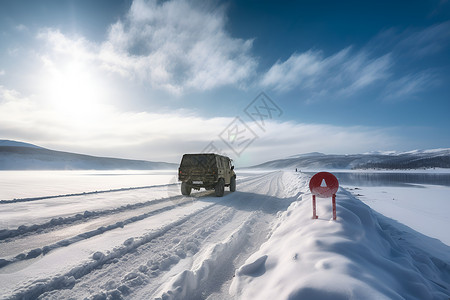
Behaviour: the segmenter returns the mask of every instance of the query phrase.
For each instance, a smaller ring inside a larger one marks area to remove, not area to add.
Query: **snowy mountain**
[[[287,158],[270,161],[252,167],[252,168],[273,169],[293,169],[297,168],[304,169],[319,169],[323,168],[330,169],[402,169],[441,168],[450,168],[450,149],[435,149],[431,150],[417,150],[405,152],[378,152],[361,154],[343,155],[329,155],[316,152],[291,156]]]
[[[139,160],[134,160],[100,157],[51,150],[43,148],[30,144],[19,142],[4,140],[0,140],[0,170],[74,170],[93,169],[97,170],[118,169],[132,169],[136,170],[157,169],[173,169],[178,168],[176,164],[161,162],[155,162]]]

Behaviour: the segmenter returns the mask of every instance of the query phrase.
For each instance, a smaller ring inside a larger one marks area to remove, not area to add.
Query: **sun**
[[[51,65],[47,69],[45,76],[41,79],[42,83],[41,88],[46,105],[50,108],[52,112],[61,118],[67,123],[71,123],[75,127],[82,128],[86,128],[97,125],[105,111],[106,101],[108,96],[107,87],[104,81],[94,67],[90,66],[85,63],[74,60],[64,64],[58,65]]]

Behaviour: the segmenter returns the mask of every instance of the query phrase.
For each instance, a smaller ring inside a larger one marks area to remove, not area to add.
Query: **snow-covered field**
[[[337,221],[332,221],[330,199],[318,199],[318,220],[312,220],[311,201],[308,187],[309,175],[284,171],[238,173],[237,191],[218,198],[208,191],[195,192],[191,197],[181,196],[173,172],[94,172],[47,172],[45,176],[37,172],[1,172],[0,217],[0,294],[3,299],[219,299],[448,299],[450,295],[450,246],[419,232],[397,221],[408,201],[399,201],[390,206],[398,215],[376,213],[354,195],[358,190],[340,189],[337,196]],[[445,201],[429,203],[427,213],[438,215],[446,229],[450,223],[442,212]],[[370,201],[389,206],[386,200],[376,201],[375,191],[372,198],[362,199],[373,207]],[[415,211],[420,212],[424,207],[415,202]]]
[[[88,171],[82,170],[80,171],[0,171],[0,200],[10,200],[16,198],[26,198],[62,195],[77,193],[100,191],[107,191],[113,189],[141,187],[167,184],[169,182],[175,183],[177,170],[144,171],[140,170],[124,171],[120,170],[100,171]]]
[[[347,188],[352,194],[376,211],[405,225],[425,235],[438,239],[450,247],[450,234],[448,230],[450,225],[450,187],[445,186],[427,185],[412,185],[409,187],[383,187],[353,186]]]

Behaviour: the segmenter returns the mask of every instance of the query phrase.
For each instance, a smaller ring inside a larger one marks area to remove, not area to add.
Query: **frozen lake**
[[[419,185],[433,185],[450,186],[450,174],[446,173],[413,173],[409,172],[401,173],[385,172],[387,173],[379,172],[332,172],[338,179],[341,185],[364,186],[385,186],[408,187]]]
[[[346,189],[374,210],[415,230],[425,235],[439,239],[445,244],[450,245],[450,235],[447,229],[450,225],[450,217],[448,213],[450,209],[450,174],[446,173],[413,173],[410,171],[405,173],[387,172],[333,172],[339,180],[340,185]]]

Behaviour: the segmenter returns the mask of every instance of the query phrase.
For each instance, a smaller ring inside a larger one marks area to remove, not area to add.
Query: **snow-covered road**
[[[154,185],[123,188],[116,184],[112,190],[97,189],[65,195],[64,189],[54,197],[39,196],[34,189],[31,198],[0,201],[0,298],[6,299],[270,299],[448,299],[450,295],[450,247],[437,239],[431,238],[374,211],[345,189],[340,189],[337,194],[337,221],[332,221],[330,199],[320,199],[317,203],[319,219],[311,219],[311,197],[308,186],[309,175],[285,171],[269,172],[250,172],[239,174],[236,193],[226,191],[224,197],[218,198],[210,191],[195,192],[189,197],[181,196],[176,179],[165,178],[167,184],[161,184],[161,178],[157,177]],[[402,209],[392,205],[401,215]]]
[[[175,184],[135,189],[25,201],[13,201],[1,204],[2,222],[8,226],[0,232],[0,266],[0,286],[3,298],[35,298],[40,296],[47,299],[108,297],[152,298],[169,296],[174,288],[184,289],[185,297],[200,298],[221,294],[221,290],[226,290],[236,268],[265,241],[272,228],[271,223],[276,217],[278,212],[286,210],[292,201],[297,200],[299,193],[295,186],[285,186],[294,181],[284,177],[293,175],[279,171],[247,177],[238,181],[238,190],[234,193],[226,192],[224,197],[218,198],[208,191],[196,192],[190,197],[179,196],[179,186]]]

